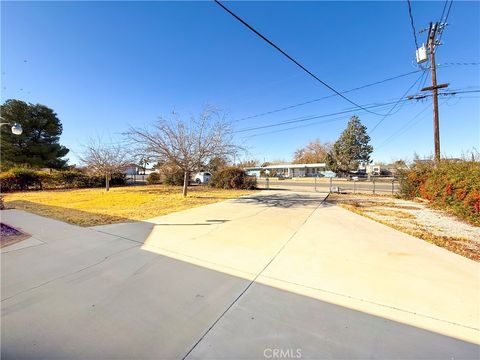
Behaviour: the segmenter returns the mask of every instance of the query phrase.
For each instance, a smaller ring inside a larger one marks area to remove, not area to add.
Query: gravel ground
[[[343,194],[336,195],[335,202],[350,204],[356,202],[373,217],[377,217],[382,220],[388,220],[398,222],[411,228],[416,228],[421,227],[438,236],[444,236],[464,238],[480,243],[480,228],[457,219],[443,211],[431,209],[424,203],[411,201],[389,197],[379,196]],[[374,213],[375,210],[395,210],[395,209],[412,215],[412,218],[403,218],[392,214],[390,216]]]
[[[480,227],[477,227],[459,220],[441,211],[430,209],[423,205],[424,210],[411,211],[416,217],[417,223],[427,227],[434,234],[441,236],[448,236],[465,238],[480,243]]]
[[[437,238],[433,242],[450,250],[476,260],[480,258],[480,228],[465,222],[443,211],[430,208],[427,202],[417,201],[411,201],[384,196],[353,194],[331,194],[328,199],[332,203],[343,205],[348,209],[369,217],[408,233],[418,236],[421,232],[420,237],[429,240],[430,235]]]

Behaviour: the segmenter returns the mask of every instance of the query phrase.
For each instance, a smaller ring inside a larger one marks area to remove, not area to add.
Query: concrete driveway
[[[257,195],[210,205],[141,222],[84,228],[14,210],[2,211],[2,220],[32,234],[33,238],[2,250],[1,358],[140,358],[163,359],[374,358],[475,359],[479,357],[479,328],[480,269],[477,263],[337,207],[322,203],[325,195],[311,193],[263,192]]]

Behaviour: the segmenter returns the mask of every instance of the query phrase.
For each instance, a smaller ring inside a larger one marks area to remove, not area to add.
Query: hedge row
[[[161,182],[161,175],[155,171],[147,176],[146,181],[148,185],[160,184]]]
[[[240,168],[234,167],[228,167],[214,173],[210,181],[210,186],[217,188],[228,189],[244,189],[251,190],[256,188],[256,178],[252,176],[248,176],[244,170]]]
[[[209,185],[216,188],[229,189],[256,189],[256,178],[254,177],[248,176],[244,170],[236,167],[228,167],[217,171],[213,175],[209,183]],[[167,185],[178,186],[182,186],[184,181],[184,172],[179,169],[173,169],[175,170],[164,171],[163,176],[158,173],[153,173],[148,176],[146,180],[148,185],[163,183]]]
[[[0,173],[0,184],[1,192],[21,191],[30,190],[56,189],[71,188],[86,188],[101,187],[105,186],[105,176],[89,175],[80,171],[72,170],[60,171],[52,173],[30,169],[22,168],[14,168],[8,171]],[[126,185],[125,175],[121,174],[111,176],[110,185]]]
[[[176,169],[178,170],[173,170],[163,171],[162,174],[154,172],[148,175],[146,179],[147,184],[150,185],[159,184],[163,183],[167,185],[176,186],[182,186],[184,181],[184,171]]]
[[[430,201],[435,207],[447,210],[455,215],[476,225],[480,225],[480,162],[473,162],[464,161],[460,162],[442,162],[436,166],[432,164],[416,164],[411,168],[400,173],[400,194],[407,198],[421,197]]]

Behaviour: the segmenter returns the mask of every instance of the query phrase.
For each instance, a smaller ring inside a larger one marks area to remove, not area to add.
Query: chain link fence
[[[371,193],[374,194],[394,194],[398,192],[399,188],[399,183],[397,178],[391,177],[385,177],[377,176],[369,179],[365,178],[303,178],[288,178],[284,179],[278,178],[258,178],[257,182],[259,189],[268,189],[304,191],[327,192]]]
[[[128,185],[133,185],[137,184],[139,185],[146,184],[146,180],[149,175],[142,175],[134,174],[132,175],[126,175],[126,181]]]

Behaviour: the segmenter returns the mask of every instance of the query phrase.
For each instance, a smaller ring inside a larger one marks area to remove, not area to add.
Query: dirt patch
[[[428,207],[428,203],[417,201],[411,201],[390,197],[370,195],[350,194],[331,194],[328,199],[329,202],[338,205],[356,213],[431,243],[476,261],[480,261],[480,227],[469,224],[454,217],[445,212]]]
[[[2,248],[16,243],[26,239],[30,237],[30,235],[23,232],[15,228],[3,223],[0,223],[0,247]]]

